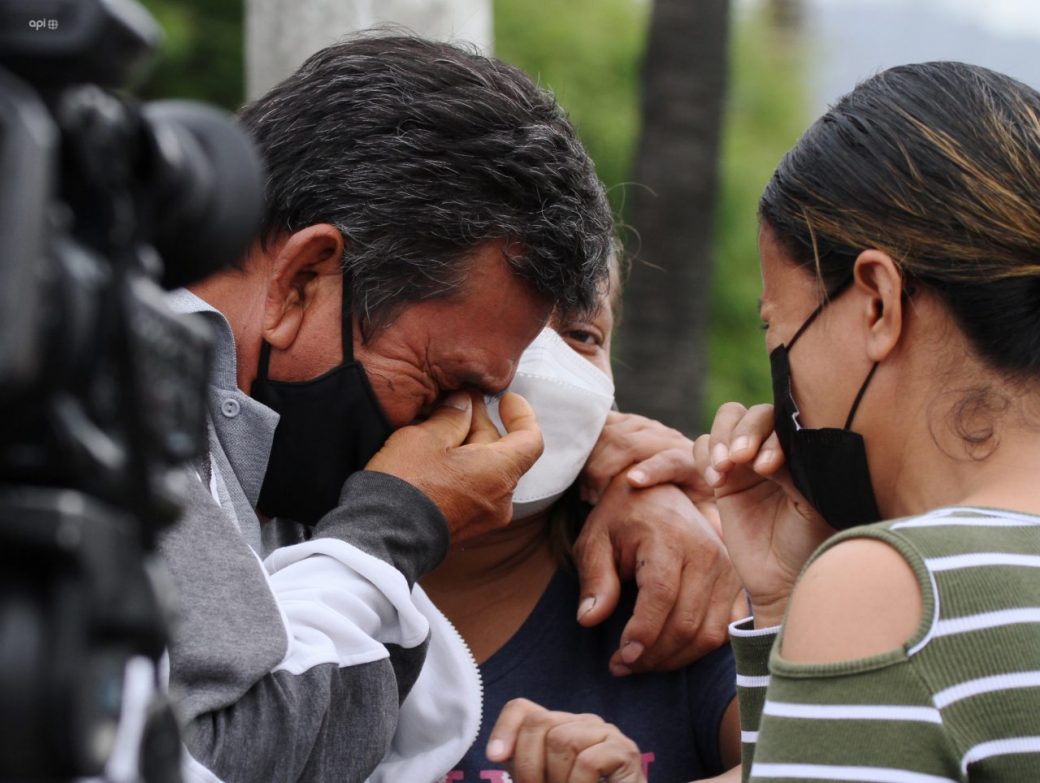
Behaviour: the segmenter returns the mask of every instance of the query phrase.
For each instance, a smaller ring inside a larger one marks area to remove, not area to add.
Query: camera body
[[[176,780],[180,747],[157,681],[157,664],[167,641],[153,555],[158,534],[177,519],[181,483],[189,478],[188,466],[206,453],[206,386],[209,374],[210,334],[202,320],[174,314],[164,302],[164,290],[191,283],[235,260],[255,234],[262,202],[262,169],[248,137],[221,111],[199,104],[171,101],[142,105],[118,92],[148,60],[160,36],[153,19],[132,0],[0,0],[0,362],[0,580],[0,779],[56,779],[103,775],[112,780]]]

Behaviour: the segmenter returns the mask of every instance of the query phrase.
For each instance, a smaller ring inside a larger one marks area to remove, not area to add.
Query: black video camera
[[[134,0],[0,0],[0,780],[49,780],[96,776],[115,781],[179,780],[179,740],[156,680],[166,637],[153,565],[156,537],[178,514],[178,482],[206,449],[205,391],[210,361],[210,332],[193,318],[175,315],[165,304],[163,290],[191,283],[233,261],[252,239],[260,216],[263,172],[248,137],[222,112],[199,104],[169,101],[143,105],[118,92],[149,59],[160,35],[156,23]]]

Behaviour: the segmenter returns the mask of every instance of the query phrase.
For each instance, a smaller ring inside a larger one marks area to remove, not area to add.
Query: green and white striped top
[[[777,628],[754,630],[749,619],[731,626],[742,720],[744,780],[757,781],[869,781],[873,783],[947,783],[951,781],[1040,781],[1040,517],[983,508],[943,508],[922,516],[855,528],[830,538],[813,556],[848,538],[867,537],[887,542],[903,555],[916,573],[924,600],[923,621],[905,647],[865,659],[825,664],[795,664],[778,656]]]

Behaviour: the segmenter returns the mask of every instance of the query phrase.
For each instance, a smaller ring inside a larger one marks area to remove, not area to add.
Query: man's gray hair
[[[507,258],[517,274],[566,315],[595,310],[607,278],[614,233],[611,212],[593,165],[555,98],[514,67],[453,45],[397,35],[358,37],[313,54],[295,74],[240,112],[241,120],[258,144],[269,171],[263,241],[319,223],[335,224],[345,237],[344,268],[351,278],[355,308],[366,334],[390,321],[401,304],[450,294],[463,283],[473,249],[495,239],[515,250]]]

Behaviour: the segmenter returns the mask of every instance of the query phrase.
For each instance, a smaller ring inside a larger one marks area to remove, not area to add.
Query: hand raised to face
[[[780,624],[798,573],[816,547],[834,532],[795,489],[785,464],[783,453],[773,429],[773,405],[756,405],[749,409],[732,401],[722,406],[717,413],[710,433],[698,437],[693,449],[695,468],[705,482],[713,487],[727,549],[751,600],[756,624],[761,627]]]
[[[542,453],[542,439],[532,409],[519,395],[508,393],[501,398],[499,412],[507,433],[502,437],[488,417],[481,393],[455,392],[448,396],[426,421],[397,430],[367,465],[366,469],[390,474],[407,481],[425,493],[441,511],[447,521],[453,541],[462,541],[506,524],[511,520],[512,494],[521,475],[529,469]]]

